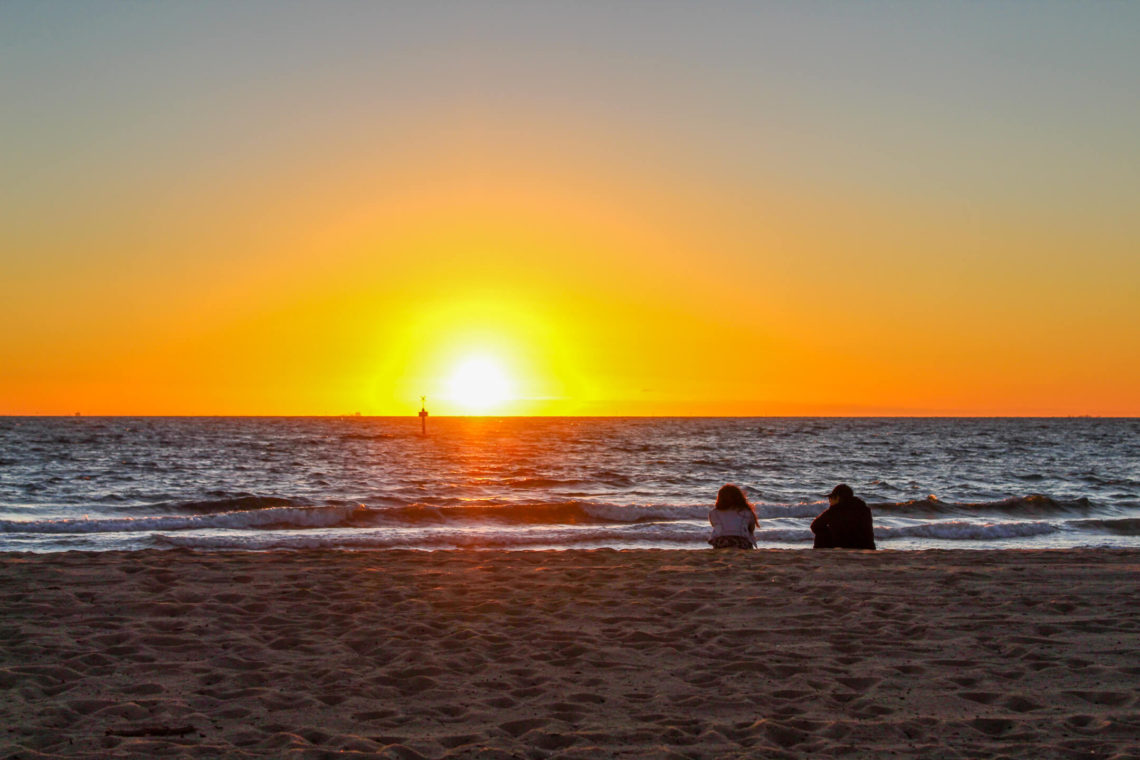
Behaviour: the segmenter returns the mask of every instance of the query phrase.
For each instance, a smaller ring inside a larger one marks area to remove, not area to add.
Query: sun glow
[[[448,385],[448,393],[452,401],[463,410],[473,413],[485,413],[493,410],[512,398],[513,387],[509,377],[498,362],[488,356],[469,357],[457,365],[450,378]]]

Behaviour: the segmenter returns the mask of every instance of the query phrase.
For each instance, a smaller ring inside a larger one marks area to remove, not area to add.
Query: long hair
[[[754,508],[746,498],[741,488],[733,484],[726,484],[719,489],[716,500],[715,509],[720,510],[733,510],[742,511],[747,510],[752,513],[754,524],[758,524],[758,518]]]

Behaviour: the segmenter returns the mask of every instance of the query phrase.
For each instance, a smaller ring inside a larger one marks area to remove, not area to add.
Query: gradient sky
[[[413,414],[425,392],[435,413],[464,412],[446,399],[449,375],[467,356],[491,357],[510,378],[515,398],[495,412],[557,414],[790,414],[1139,415],[1140,399],[1140,3],[691,2],[469,3],[0,2],[0,414]]]

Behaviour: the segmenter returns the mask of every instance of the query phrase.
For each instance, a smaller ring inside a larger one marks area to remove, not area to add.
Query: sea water
[[[826,507],[825,493],[844,481],[871,505],[879,547],[886,549],[1140,547],[1140,419],[632,418],[431,418],[424,436],[418,418],[333,418],[0,418],[0,551],[128,550],[170,548],[281,550],[317,547],[363,549],[707,548],[708,512],[722,483],[742,485],[761,519],[756,535],[762,547],[809,548],[811,519]]]

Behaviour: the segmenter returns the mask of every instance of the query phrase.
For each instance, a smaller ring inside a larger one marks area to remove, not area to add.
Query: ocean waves
[[[304,502],[298,499],[250,494],[238,494],[236,495],[221,495],[214,498],[188,501],[170,500],[149,505],[156,511],[188,512],[198,514],[210,514],[240,511],[247,511],[278,507],[303,506]]]
[[[435,418],[423,437],[416,419],[310,418],[116,418],[34,419],[0,418],[0,550],[128,549],[181,544],[212,548],[319,546],[445,548],[450,546],[551,547],[707,546],[708,513],[719,487],[729,481],[742,485],[757,508],[760,546],[803,548],[811,545],[810,521],[827,506],[822,495],[846,481],[870,504],[882,548],[1140,546],[1140,422],[1125,420],[1038,420]]]
[[[229,511],[215,511],[212,506],[202,514],[186,516],[97,517],[38,520],[0,520],[0,533],[95,533],[246,529],[282,530],[286,529],[392,527],[428,525],[497,526],[531,526],[627,524],[632,525],[664,521],[679,521],[703,518],[707,511],[705,507],[631,506],[600,503],[568,502],[525,504],[488,504],[444,506],[420,504],[397,507],[372,508],[363,504],[347,506],[273,506],[288,499],[273,499],[260,502],[259,508]]]
[[[686,504],[639,504],[602,502],[584,498],[566,499],[554,494],[546,499],[511,493],[509,497],[437,496],[420,500],[391,493],[373,494],[357,499],[325,499],[318,501],[299,495],[264,495],[240,492],[213,492],[205,497],[181,500],[169,497],[147,503],[133,502],[126,507],[127,511],[169,515],[210,515],[293,507],[304,510],[326,507],[365,507],[387,519],[412,522],[474,518],[510,522],[636,522],[661,518],[703,517],[709,506],[709,502]],[[994,501],[976,502],[941,501],[937,496],[894,502],[869,502],[875,514],[902,516],[936,517],[1001,515],[1029,517],[1092,515],[1111,507],[1093,503],[1087,498],[1061,499],[1039,494],[1029,494]],[[827,507],[824,501],[786,503],[753,502],[759,518],[813,517]],[[530,478],[525,481],[506,481],[505,489],[543,488],[572,481]],[[110,500],[105,496],[94,500],[100,507]]]
[[[1076,528],[1125,536],[1140,536],[1140,518],[1120,518],[1116,519],[1091,519],[1074,521],[1070,524]]]
[[[1096,508],[1088,498],[1067,499],[1057,499],[1041,494],[1030,494],[995,501],[979,502],[944,502],[932,494],[924,499],[885,503],[881,502],[869,504],[874,511],[892,514],[954,515],[1000,514],[1029,516],[1034,515],[1086,514]]]
[[[486,500],[460,504],[409,504],[394,506],[355,504],[303,505],[288,497],[247,495],[207,501],[186,501],[164,507],[194,514],[155,514],[140,516],[0,520],[0,534],[23,538],[109,534],[148,536],[160,545],[188,545],[211,548],[342,546],[348,548],[479,546],[496,547],[686,544],[701,548],[707,535],[707,504],[677,505],[645,505],[582,501],[504,503]],[[1094,507],[1087,500],[1061,501],[1036,494],[989,503],[947,504],[933,500],[872,505],[876,521],[876,537],[882,546],[919,541],[987,543],[1066,534],[1133,536],[1140,536],[1140,517],[1085,517]],[[826,506],[820,503],[755,505],[760,521],[756,536],[761,545],[802,545],[811,543],[810,521]]]

